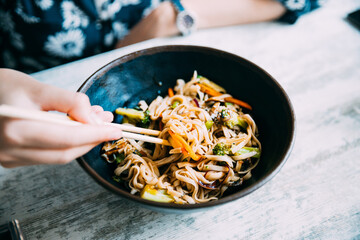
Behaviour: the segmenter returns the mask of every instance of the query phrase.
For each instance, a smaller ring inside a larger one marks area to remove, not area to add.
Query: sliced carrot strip
[[[200,160],[201,158],[201,156],[196,154],[189,145],[180,135],[176,134],[170,130],[169,133],[173,139],[173,140],[177,140],[187,152],[192,159],[196,161]]]
[[[247,103],[243,101],[236,99],[232,97],[227,97],[223,99],[227,102],[233,103],[248,109],[251,110],[252,110],[252,107]]]
[[[222,93],[221,93],[205,85],[200,83],[195,83],[200,86],[200,90],[211,96],[219,96],[224,94]],[[224,100],[227,102],[233,103],[248,109],[251,110],[252,110],[252,107],[247,103],[238,99],[231,97],[226,97]]]
[[[173,147],[174,148],[181,148],[182,153],[185,155],[187,155],[188,154],[181,144],[181,143],[177,141],[177,140],[172,137],[171,136],[168,140]]]
[[[169,97],[173,97],[174,95],[174,93],[172,88],[168,88],[168,93]]]
[[[209,87],[204,85],[204,84],[199,83],[195,83],[200,86],[200,90],[211,96],[219,96],[224,94],[222,93],[221,93]]]

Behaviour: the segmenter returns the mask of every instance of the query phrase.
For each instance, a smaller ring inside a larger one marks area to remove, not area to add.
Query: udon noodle
[[[159,137],[167,140],[171,143],[172,147],[123,138],[117,141],[104,143],[102,156],[109,162],[116,165],[114,179],[123,182],[129,187],[132,194],[137,194],[146,199],[163,202],[172,202],[182,204],[202,203],[218,199],[229,187],[239,185],[251,177],[251,171],[259,162],[261,150],[261,145],[257,138],[258,134],[257,126],[249,113],[251,109],[250,105],[232,97],[221,87],[204,77],[197,75],[196,70],[191,80],[187,83],[179,78],[174,89],[169,88],[169,94],[165,97],[159,96],[148,105],[145,101],[140,101],[136,110],[130,114],[120,113],[124,116],[123,123],[143,126],[161,131]]]

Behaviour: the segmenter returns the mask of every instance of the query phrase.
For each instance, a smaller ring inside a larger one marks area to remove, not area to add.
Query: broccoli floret
[[[232,116],[229,120],[224,121],[224,125],[231,129],[233,129],[236,125],[241,127],[242,129],[246,129],[248,124],[247,123],[244,119],[237,115]]]
[[[149,127],[151,121],[150,118],[148,109],[146,112],[145,110],[145,112],[134,109],[121,108],[117,108],[115,112],[120,115],[124,116],[124,120],[125,120],[130,123],[133,123],[140,127],[146,128]]]
[[[223,108],[220,112],[218,116],[219,116],[219,119],[222,123],[224,125],[231,129],[232,129],[236,126],[238,126],[242,128],[242,129],[246,129],[248,125],[246,121],[240,116],[235,112],[227,108]]]
[[[144,116],[143,117],[136,125],[143,128],[148,128],[150,124],[151,120],[150,117],[149,112],[147,109],[144,113]]]
[[[223,143],[218,143],[218,145],[217,143],[213,149],[213,153],[216,155],[228,155],[232,152],[231,151],[230,147]]]

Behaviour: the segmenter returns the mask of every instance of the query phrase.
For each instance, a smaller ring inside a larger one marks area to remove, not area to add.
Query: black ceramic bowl
[[[101,105],[105,110],[112,111],[119,107],[134,107],[142,99],[149,103],[159,95],[165,96],[169,87],[175,86],[177,79],[181,78],[188,82],[195,71],[224,87],[231,95],[248,103],[253,107],[251,114],[258,126],[259,132],[259,139],[262,144],[262,156],[259,164],[252,172],[253,177],[241,186],[227,190],[224,196],[218,200],[205,203],[190,205],[184,205],[154,202],[143,199],[138,196],[132,195],[120,184],[112,180],[113,168],[100,157],[101,145],[97,146],[85,155],[78,159],[79,164],[83,167],[85,171],[104,187],[121,196],[151,208],[159,210],[178,211],[182,212],[190,210],[208,208],[236,200],[254,191],[271,179],[279,170],[289,156],[294,141],[295,125],[295,118],[293,108],[287,95],[277,81],[257,65],[241,57],[222,51],[205,47],[193,46],[162,46],[138,51],[119,58],[102,67],[86,80],[79,90],[89,96],[92,105]]]

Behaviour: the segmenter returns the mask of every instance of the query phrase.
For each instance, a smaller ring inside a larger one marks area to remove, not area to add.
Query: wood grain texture
[[[166,44],[190,44],[214,47],[240,55],[258,64],[276,78],[290,96],[296,113],[297,129],[295,145],[288,161],[276,177],[255,192],[235,202],[202,212],[179,215],[154,212],[122,199],[99,186],[75,162],[62,166],[37,166],[13,169],[0,169],[0,223],[4,223],[12,218],[18,219],[28,239],[218,239],[360,239],[360,45],[360,33],[344,20],[346,14],[360,7],[359,0],[338,1],[332,0],[322,8],[304,17],[292,26],[275,23],[263,23],[199,31],[192,36],[156,39],[34,74],[41,81],[75,91],[92,72],[115,58],[139,49]]]

